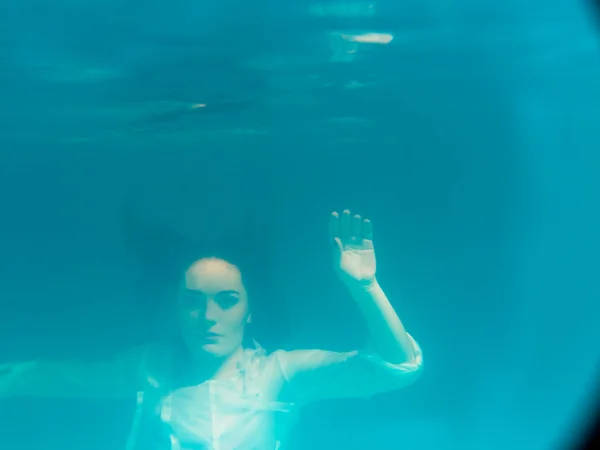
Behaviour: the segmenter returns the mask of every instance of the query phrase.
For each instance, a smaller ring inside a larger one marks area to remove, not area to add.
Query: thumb
[[[336,256],[340,256],[343,250],[343,247],[341,239],[337,237],[336,237],[332,239],[332,245],[334,252]]]

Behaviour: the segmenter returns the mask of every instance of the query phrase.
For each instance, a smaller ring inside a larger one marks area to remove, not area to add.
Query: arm
[[[100,362],[89,362],[66,361],[60,362],[38,361],[4,364],[0,365],[0,398],[25,396],[36,397],[74,398],[78,397],[91,398],[135,398],[136,393],[141,385],[140,369],[142,360],[146,352],[145,347],[136,347],[120,353],[116,357]]]
[[[302,350],[287,352],[279,352],[278,359],[283,376],[287,383],[288,393],[297,404],[301,405],[314,401],[337,398],[359,398],[368,399],[375,395],[404,388],[417,380],[422,372],[422,352],[418,344],[404,329],[401,322],[381,288],[371,290],[354,292],[353,296],[357,302],[367,323],[370,351],[335,352],[322,350]]]
[[[411,338],[406,332],[400,319],[379,285],[375,279],[372,284],[364,287],[357,287],[351,290],[351,294],[365,320],[369,334],[369,342],[380,357],[392,364],[416,363],[415,346]]]
[[[374,349],[376,354],[386,361],[393,364],[415,363],[415,350],[410,338],[406,332],[402,323],[376,279],[376,261],[373,240],[372,224],[368,219],[364,219],[359,215],[351,216],[350,211],[345,210],[340,218],[336,212],[331,215],[330,232],[334,248],[334,267],[342,282],[346,285],[365,320],[369,331],[369,340]]]
[[[332,215],[331,230],[334,247],[334,264],[340,278],[348,288],[367,324],[372,352],[359,351],[343,353],[314,350],[280,353],[279,360],[282,373],[295,400],[301,403],[327,398],[344,397],[368,398],[376,394],[401,388],[415,381],[422,369],[422,352],[418,345],[405,330],[403,324],[375,278],[375,256],[370,222],[358,216],[351,217],[349,211],[345,211],[340,219],[336,212]]]

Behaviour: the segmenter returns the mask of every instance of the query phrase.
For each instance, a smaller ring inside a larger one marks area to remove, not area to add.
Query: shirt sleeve
[[[16,397],[20,396],[66,398],[134,398],[142,383],[141,366],[147,352],[147,346],[129,348],[108,360],[96,362],[66,361],[59,362],[43,361],[33,361],[0,365],[0,397]]]
[[[413,383],[422,374],[422,352],[416,341],[409,335],[413,347],[414,359],[400,364],[393,364],[384,360],[376,354],[364,351],[338,352],[319,350],[300,350],[285,352],[279,352],[278,358],[282,373],[294,402],[301,405],[314,401],[337,398],[358,398],[367,399],[377,394],[400,389]]]

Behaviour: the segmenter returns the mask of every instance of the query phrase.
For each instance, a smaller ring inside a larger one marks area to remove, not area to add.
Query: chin
[[[228,349],[225,348],[221,345],[214,343],[210,343],[202,345],[202,351],[208,355],[208,356],[212,356],[217,358],[224,357],[231,353]]]

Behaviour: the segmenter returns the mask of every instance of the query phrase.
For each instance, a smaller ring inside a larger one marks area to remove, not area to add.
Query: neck
[[[222,357],[216,357],[206,354],[198,354],[192,356],[192,365],[191,370],[193,379],[205,381],[225,375],[236,370],[238,361],[239,361],[244,351],[243,347],[240,346],[230,354]]]

